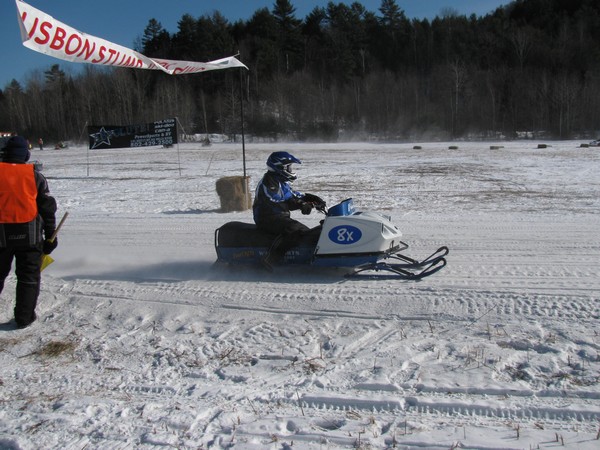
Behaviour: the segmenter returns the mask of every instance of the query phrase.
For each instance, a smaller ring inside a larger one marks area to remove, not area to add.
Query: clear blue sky
[[[169,33],[177,32],[177,23],[187,12],[195,18],[206,14],[211,15],[216,9],[232,22],[249,19],[257,9],[266,7],[272,10],[275,0],[131,0],[27,0],[26,3],[81,31],[132,49],[135,39],[141,36],[150,19],[155,17]],[[0,35],[2,62],[0,66],[0,89],[4,88],[13,78],[22,83],[35,71],[44,71],[54,64],[59,64],[63,70],[75,74],[83,65],[58,60],[25,48],[22,44],[18,27],[15,0],[0,0]],[[510,3],[510,0],[397,0],[397,4],[409,18],[431,19],[438,15],[445,8],[452,8],[460,14],[481,16],[493,11],[498,7]],[[303,20],[315,6],[327,6],[328,1],[298,0],[291,0],[292,5],[296,8],[296,17]],[[379,15],[380,0],[360,0],[366,9]],[[334,3],[353,3],[350,1],[334,0]]]

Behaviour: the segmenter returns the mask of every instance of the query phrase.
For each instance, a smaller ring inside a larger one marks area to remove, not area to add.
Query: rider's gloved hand
[[[326,209],[326,203],[323,199],[316,195],[308,193],[304,194],[303,200],[308,202],[312,204],[314,208],[315,208],[323,213]]]
[[[316,205],[323,204],[325,203],[323,199],[316,195],[308,193],[305,193],[303,199],[306,201],[312,203]]]
[[[301,211],[303,215],[309,215],[311,212],[313,208],[312,204],[310,203],[304,202],[306,203],[302,203],[301,207]]]

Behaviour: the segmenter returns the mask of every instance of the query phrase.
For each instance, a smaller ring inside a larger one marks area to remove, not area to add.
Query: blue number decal
[[[333,242],[339,244],[353,244],[359,241],[362,236],[362,232],[357,228],[353,226],[349,225],[341,225],[331,229],[328,234],[329,239]]]

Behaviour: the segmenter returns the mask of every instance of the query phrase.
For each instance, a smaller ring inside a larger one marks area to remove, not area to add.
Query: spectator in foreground
[[[15,260],[15,272],[17,279],[14,318],[18,328],[24,328],[32,324],[36,319],[36,309],[40,288],[42,255],[51,253],[57,247],[57,240],[50,241],[56,227],[56,201],[50,194],[46,178],[31,164],[26,164],[30,156],[29,145],[22,136],[13,136],[5,144],[0,154],[0,294],[3,289],[5,280],[10,273],[13,260]]]

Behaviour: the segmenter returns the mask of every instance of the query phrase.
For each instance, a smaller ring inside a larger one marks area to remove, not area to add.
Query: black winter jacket
[[[290,211],[296,210],[300,209],[303,203],[304,194],[298,191],[294,191],[290,183],[284,180],[276,174],[272,172],[266,172],[256,189],[255,198],[253,205],[253,214],[255,223],[259,225],[277,218],[286,217],[290,217]]]

